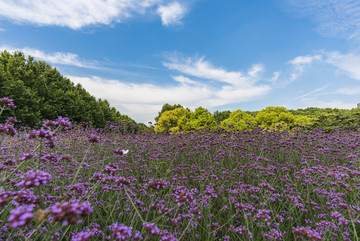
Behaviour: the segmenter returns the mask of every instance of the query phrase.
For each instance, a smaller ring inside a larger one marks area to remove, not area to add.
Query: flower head
[[[69,225],[67,224],[72,224],[72,225],[80,223],[78,219],[79,216],[87,216],[91,214],[93,210],[92,209],[90,204],[86,203],[78,204],[80,203],[70,203],[67,202],[63,203],[57,203],[51,207],[46,210],[49,213],[53,215],[53,220],[56,221],[62,222],[64,226]]]
[[[126,225],[122,224],[115,223],[111,225],[107,228],[109,229],[113,232],[111,238],[113,240],[119,241],[122,240],[127,240],[132,236],[131,231],[132,233],[132,227],[124,226]]]
[[[26,188],[35,187],[40,185],[41,184],[47,184],[47,182],[51,179],[51,175],[48,173],[43,171],[37,170],[34,172],[35,171],[30,171],[24,179],[15,186],[22,186]]]
[[[15,228],[23,226],[28,223],[32,218],[33,220],[34,214],[32,213],[33,207],[34,206],[20,206],[10,211],[10,216],[8,220],[11,223],[7,224],[12,228]]]

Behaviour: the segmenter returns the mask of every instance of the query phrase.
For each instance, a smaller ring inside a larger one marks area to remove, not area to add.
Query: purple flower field
[[[41,129],[32,131],[12,130],[12,123],[2,124],[0,134],[0,163],[1,175],[0,206],[0,240],[72,240],[76,241],[95,240],[359,240],[360,232],[359,175],[360,136],[358,132],[340,131],[328,133],[318,130],[268,131],[260,130],[237,132],[214,131],[172,135],[150,134],[121,134],[116,125],[101,129],[72,125],[65,117],[54,121],[46,121]]]

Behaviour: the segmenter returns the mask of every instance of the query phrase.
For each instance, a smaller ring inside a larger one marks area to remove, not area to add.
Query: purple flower
[[[58,122],[49,120],[45,121],[43,121],[43,125],[44,127],[48,127],[49,128],[54,127],[58,125]]]
[[[83,231],[78,233],[71,238],[71,241],[87,241],[91,239],[95,234],[95,233],[96,232],[88,230],[90,231]]]
[[[282,236],[287,233],[285,232],[287,231],[281,232],[273,228],[271,230],[263,234],[263,236],[270,240],[275,240],[280,241],[282,240]]]
[[[17,133],[16,129],[14,128],[13,124],[9,124],[8,123],[4,124],[0,124],[0,133],[3,132],[8,135],[13,136],[15,136]]]
[[[122,240],[126,240],[131,237],[132,227],[124,226],[126,225],[122,224],[115,223],[111,225],[107,228],[109,229],[113,232],[111,238],[113,240],[119,241]]]
[[[35,196],[33,192],[25,190],[22,190],[21,192],[20,190],[14,198],[14,201],[18,203],[19,204],[39,204],[40,202],[40,198],[39,196]]]
[[[155,235],[160,234],[160,230],[161,231],[154,223],[147,223],[147,221],[144,225],[144,230],[148,231],[151,235]]]
[[[10,211],[10,215],[8,221],[11,223],[7,224],[12,228],[15,228],[23,226],[28,223],[32,218],[33,220],[34,214],[32,213],[33,207],[34,206],[20,206]]]
[[[7,198],[10,196],[12,196],[14,193],[10,191],[1,191],[0,194],[0,206],[4,205],[8,200]]]
[[[15,186],[22,186],[26,188],[35,187],[40,185],[41,184],[47,184],[47,182],[51,179],[51,175],[49,173],[38,170],[34,171],[30,171],[24,179]]]
[[[293,227],[293,229],[292,233],[296,235],[301,238],[306,238],[312,241],[317,240],[323,240],[320,234],[314,230],[313,230],[309,227],[301,227],[297,228]]]
[[[8,117],[7,122],[6,120],[6,124],[14,124],[18,122],[16,118],[12,117]]]
[[[57,121],[60,126],[64,127],[64,129],[70,129],[71,127],[71,122],[67,117],[63,117],[59,116],[56,121]]]
[[[92,143],[96,143],[99,142],[100,138],[99,136],[93,134],[89,135],[88,140],[88,141]]]
[[[78,204],[80,203],[70,203],[66,202],[61,204],[60,203],[56,203],[55,205],[45,210],[49,213],[53,215],[53,220],[56,221],[62,222],[64,226],[69,225],[67,224],[72,224],[72,225],[80,223],[80,221],[78,221],[78,217],[81,216],[87,216],[91,214],[93,210],[92,209],[90,204],[86,203]]]
[[[6,97],[2,97],[4,98],[0,98],[0,104],[7,104],[10,109],[15,109],[16,107],[13,102],[13,99],[10,99]]]
[[[168,184],[169,186],[169,182],[165,180],[160,179],[156,179],[156,180],[151,179],[147,185],[148,187],[156,190],[158,189],[162,189],[166,187]]]
[[[55,147],[55,142],[54,144],[55,139],[55,135],[56,133],[49,130],[42,127],[41,128],[40,130],[34,130],[27,135],[26,136],[27,139],[32,139],[36,138],[36,137],[41,139],[45,139],[45,146],[52,148]]]
[[[136,229],[134,236],[133,235],[133,240],[143,240],[143,236],[142,238],[140,231],[137,231]]]

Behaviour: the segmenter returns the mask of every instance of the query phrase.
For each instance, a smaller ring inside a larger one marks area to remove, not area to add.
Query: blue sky
[[[199,106],[207,108],[212,112],[216,110],[259,110],[268,106],[284,106],[290,109],[311,107],[354,108],[360,99],[360,2],[356,0],[164,0],[67,0],[60,1],[44,0],[0,0],[0,50],[21,51],[38,59],[46,61],[75,83],[79,83],[97,98],[106,99],[123,114],[145,123],[152,121],[165,103],[180,104],[193,110]]]

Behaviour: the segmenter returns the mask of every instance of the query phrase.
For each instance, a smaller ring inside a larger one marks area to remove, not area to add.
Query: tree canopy
[[[107,100],[97,99],[86,91],[80,84],[76,85],[67,78],[61,75],[58,70],[54,68],[42,61],[36,61],[31,55],[26,59],[23,53],[19,52],[10,53],[6,51],[0,52],[0,97],[8,97],[14,100],[15,105],[19,108],[14,109],[9,115],[16,117],[20,125],[33,126],[41,121],[49,119],[53,120],[60,116],[65,116],[74,121],[81,122],[93,122],[94,126],[99,127],[104,127],[107,121],[117,122],[124,121],[130,124],[135,124],[135,121],[126,115],[120,114],[115,108],[110,106]],[[4,120],[8,117],[4,115],[0,120]]]

